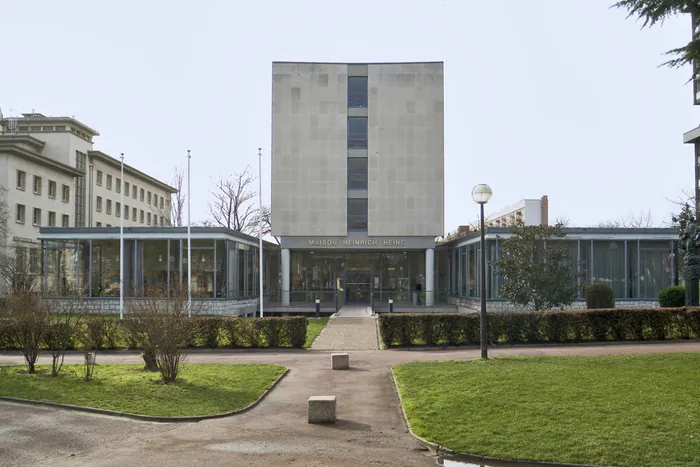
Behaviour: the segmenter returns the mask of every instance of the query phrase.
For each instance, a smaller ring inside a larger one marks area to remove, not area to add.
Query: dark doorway
[[[370,272],[346,272],[345,277],[346,303],[369,303],[371,295],[371,276]]]

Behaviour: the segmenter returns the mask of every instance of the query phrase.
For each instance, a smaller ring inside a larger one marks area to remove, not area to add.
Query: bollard
[[[317,298],[315,300],[315,316],[316,318],[320,318],[320,300],[321,299]]]
[[[393,299],[391,298],[389,298],[389,313],[393,313]]]

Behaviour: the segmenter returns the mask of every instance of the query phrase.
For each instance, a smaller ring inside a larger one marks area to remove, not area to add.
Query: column
[[[289,249],[282,249],[281,252],[282,279],[281,284],[281,303],[286,306],[290,305],[290,253]]]
[[[425,257],[426,261],[425,266],[425,306],[433,306],[434,304],[435,291],[434,290],[435,269],[434,260],[434,248],[426,249]]]

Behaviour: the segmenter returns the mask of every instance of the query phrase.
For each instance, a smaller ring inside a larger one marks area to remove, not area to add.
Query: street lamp
[[[493,193],[491,188],[485,184],[477,184],[472,191],[472,196],[475,202],[480,205],[480,234],[481,262],[480,266],[481,278],[480,297],[481,301],[480,314],[480,324],[481,336],[480,340],[481,348],[481,359],[487,359],[487,327],[486,304],[486,261],[485,238],[484,211],[484,206],[490,199]]]

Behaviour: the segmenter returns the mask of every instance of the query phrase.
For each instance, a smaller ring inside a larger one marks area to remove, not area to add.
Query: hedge
[[[558,343],[598,341],[655,340],[700,338],[700,308],[685,308],[614,309],[603,309],[568,311],[528,312],[497,312],[488,314],[488,338],[491,343],[513,344],[518,343]],[[474,345],[480,343],[480,319],[478,314],[450,313],[413,313],[409,314],[383,314],[378,317],[382,341],[386,347],[419,345],[424,346],[447,346]]]
[[[192,317],[190,338],[186,348],[278,348],[285,347],[302,348],[305,342],[308,318],[302,316],[257,318],[207,317]],[[93,315],[82,321],[74,333],[75,346],[71,350],[88,346],[98,349],[140,349],[143,345],[132,337],[123,322],[110,317],[97,318]],[[0,349],[9,350],[19,350],[10,337],[10,320],[0,320]]]
[[[665,308],[670,307],[683,307],[685,304],[685,286],[672,286],[665,289],[660,292],[658,297],[660,306]]]

